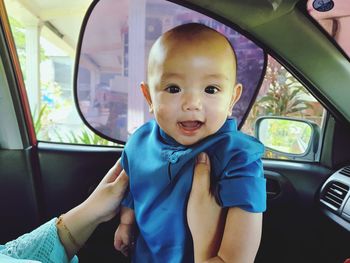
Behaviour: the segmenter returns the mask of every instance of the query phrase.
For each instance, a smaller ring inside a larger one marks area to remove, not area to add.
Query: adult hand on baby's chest
[[[219,206],[210,190],[210,163],[209,158],[206,154],[201,156],[195,167],[191,193],[187,205],[187,217],[188,223],[192,236],[194,244],[196,261],[198,260],[198,254],[200,258],[199,262],[203,261],[216,255],[218,250],[223,232],[226,211]]]

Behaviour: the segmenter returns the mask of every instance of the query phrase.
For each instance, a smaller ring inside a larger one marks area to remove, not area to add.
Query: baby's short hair
[[[191,43],[191,42],[195,43],[197,41],[199,42],[203,40],[205,44],[206,43],[210,44],[211,39],[214,41],[218,40],[225,44],[232,53],[232,61],[235,75],[237,71],[237,57],[233,47],[227,37],[214,29],[207,26],[203,24],[197,23],[187,23],[175,27],[167,31],[160,36],[155,42],[151,48],[149,55],[148,64],[148,78],[153,75],[154,66],[157,60],[162,56],[162,52],[157,54],[157,50],[166,50],[170,47],[171,48],[181,49],[181,45],[186,45]],[[231,59],[229,57],[226,59]]]
[[[233,46],[227,37],[221,33],[214,29],[203,24],[199,23],[193,23],[188,23],[177,26],[169,30],[163,34],[160,38],[162,38],[166,41],[167,39],[171,39],[175,38],[180,39],[189,39],[187,40],[195,39],[199,37],[203,34],[211,33],[216,35],[225,39],[229,45],[233,53],[233,55],[235,62],[235,67],[237,70],[237,56]]]

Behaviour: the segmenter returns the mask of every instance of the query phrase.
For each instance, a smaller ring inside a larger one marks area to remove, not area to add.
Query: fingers
[[[210,190],[210,161],[208,156],[206,153],[202,152],[197,157],[197,159],[194,171],[191,194],[208,194]]]
[[[119,251],[125,256],[129,256],[133,249],[135,244],[133,238],[133,236],[129,233],[127,234],[122,232],[126,230],[125,229],[121,229],[122,225],[119,225],[119,226],[116,231],[114,237],[114,245],[115,249]]]
[[[129,245],[124,243],[121,239],[115,239],[114,244],[115,249],[121,252],[124,256],[128,256],[129,249]]]
[[[122,241],[117,235],[118,235],[118,229],[117,229],[114,236],[114,246],[116,250],[121,251]]]
[[[112,168],[113,174],[113,175],[117,177],[121,172],[123,169],[121,164],[121,160],[120,157]],[[114,177],[113,179],[115,179]]]
[[[116,250],[121,251],[124,244],[120,228],[120,225],[115,232],[114,239],[114,246]]]
[[[127,245],[122,245],[121,250],[120,250],[123,255],[127,257],[128,257],[129,253],[129,246]]]
[[[122,168],[120,158],[119,158],[116,163],[112,166],[106,175],[106,176],[101,180],[106,183],[114,182],[123,169]]]
[[[114,193],[118,193],[122,196],[123,196],[125,192],[128,185],[129,179],[125,171],[123,170],[122,170],[119,175],[114,182],[111,183],[113,190]]]
[[[124,241],[121,247],[121,250],[120,250],[123,255],[127,257],[128,257],[130,253],[131,254],[134,247],[134,242],[132,237],[130,236],[128,236]]]

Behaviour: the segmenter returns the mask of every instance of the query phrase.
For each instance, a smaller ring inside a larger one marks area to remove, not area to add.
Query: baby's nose
[[[183,110],[186,111],[201,110],[202,108],[202,103],[200,98],[197,94],[197,97],[196,94],[186,94],[184,97],[182,107]]]

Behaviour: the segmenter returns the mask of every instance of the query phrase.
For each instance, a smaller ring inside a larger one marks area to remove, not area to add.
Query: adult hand
[[[128,177],[125,172],[122,168],[119,159],[115,165],[109,170],[105,176],[101,181],[97,187],[89,197],[89,198],[82,204],[90,208],[97,217],[96,219],[99,223],[108,221],[113,218],[116,214],[119,208],[120,203],[124,195],[126,189],[128,185]]]
[[[83,203],[69,211],[61,217],[64,224],[69,231],[71,236],[70,237],[65,228],[58,227],[58,233],[61,241],[66,251],[69,259],[73,256],[87,240],[98,225],[113,218],[117,212],[125,191],[128,185],[128,178],[125,172],[122,168],[119,159],[116,164],[111,168],[91,195]],[[74,238],[74,242],[72,242],[72,237]]]
[[[189,228],[191,232],[194,244],[194,254],[195,262],[202,262],[215,256],[216,256],[221,243],[226,216],[226,210],[221,208],[217,203],[214,196],[211,191],[210,186],[210,160],[206,153],[201,153],[197,158],[196,167],[195,165],[192,187],[187,207],[187,217]]]
[[[194,248],[194,256],[195,262],[217,263],[230,262],[254,262],[255,257],[260,243],[262,224],[262,213],[254,213],[248,212],[238,207],[232,207],[227,210],[219,207],[210,189],[210,163],[209,158],[206,154],[202,153],[198,156],[195,168],[191,192],[187,208],[187,217],[190,230],[193,238]]]

